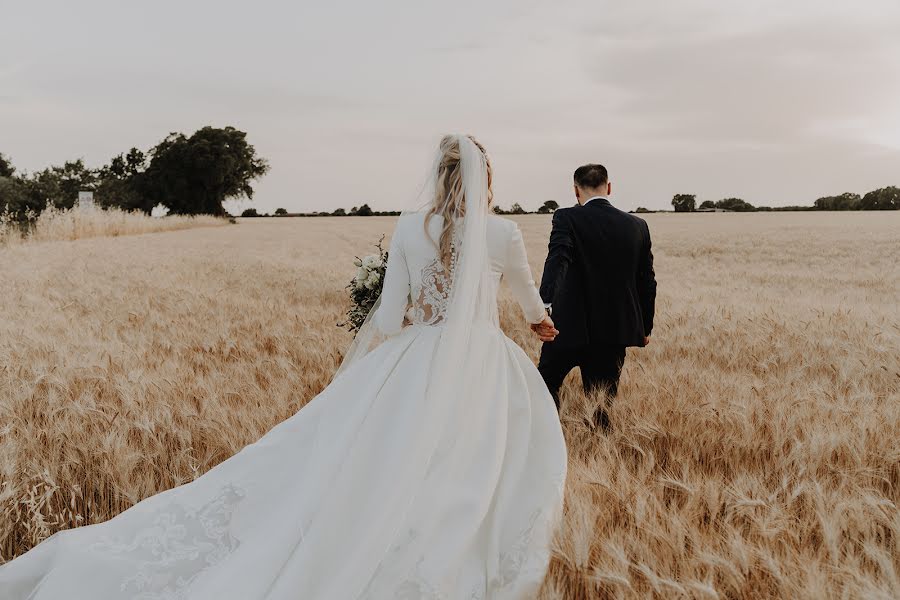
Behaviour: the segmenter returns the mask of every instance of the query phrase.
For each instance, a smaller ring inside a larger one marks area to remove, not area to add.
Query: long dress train
[[[408,325],[342,372],[317,398],[257,441],[194,481],[146,499],[108,521],[57,533],[0,569],[0,597],[7,600],[84,599],[196,600],[445,598],[450,599],[532,599],[548,567],[550,540],[560,515],[567,454],[554,404],[531,360],[492,322],[473,327],[448,412],[424,400],[442,365],[434,362],[445,329],[441,267],[420,216],[402,217],[393,236],[380,318],[400,320],[409,300]],[[544,311],[530,275],[519,230],[512,221],[490,216],[486,228],[491,277],[507,279],[529,320],[538,320]],[[434,219],[429,229],[439,233],[440,219]]]

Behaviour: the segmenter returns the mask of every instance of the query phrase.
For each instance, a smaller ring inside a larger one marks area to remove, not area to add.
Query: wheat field
[[[32,222],[25,228],[8,214],[0,213],[0,247],[26,243],[81,239],[93,237],[109,237],[214,226],[222,226],[228,224],[227,219],[204,215],[194,216],[174,215],[163,218],[154,218],[137,211],[128,211],[113,207],[102,209],[97,208],[81,209],[58,209],[50,205],[38,215],[32,215]]]
[[[659,284],[657,324],[650,347],[630,350],[612,417],[614,430],[608,437],[593,433],[583,424],[598,399],[582,396],[574,373],[564,389],[562,419],[571,457],[565,513],[542,598],[899,598],[900,582],[900,213],[762,213],[758,214],[649,215]],[[328,383],[351,337],[336,325],[348,305],[344,285],[354,275],[353,256],[369,252],[382,233],[390,235],[394,220],[376,218],[244,219],[235,226],[0,247],[0,561],[15,557],[59,529],[105,520],[150,494],[194,479],[302,407]],[[540,348],[505,290],[501,308],[503,329],[535,359]],[[545,257],[549,216],[519,216],[536,276]]]

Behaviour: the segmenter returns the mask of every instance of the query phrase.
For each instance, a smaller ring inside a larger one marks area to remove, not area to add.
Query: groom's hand
[[[650,341],[650,336],[645,336],[643,346],[645,347],[649,345]]]
[[[559,333],[557,329],[556,329],[552,320],[549,316],[545,316],[541,322],[531,325],[531,329],[536,333],[541,341],[546,342],[552,342]]]

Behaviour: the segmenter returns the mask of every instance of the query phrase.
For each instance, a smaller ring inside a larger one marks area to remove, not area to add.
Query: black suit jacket
[[[655,307],[656,285],[649,229],[644,220],[615,208],[605,199],[597,198],[582,206],[560,209],[554,213],[547,257],[541,282],[540,293],[545,303],[552,303],[552,318],[560,333],[551,345],[557,349],[600,344],[643,346],[645,337],[652,332]]]

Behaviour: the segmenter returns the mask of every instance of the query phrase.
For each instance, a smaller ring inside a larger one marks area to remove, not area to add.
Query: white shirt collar
[[[596,199],[601,199],[608,200],[608,196],[604,195],[599,195],[591,198],[586,201],[585,204],[586,205],[592,201]]]

